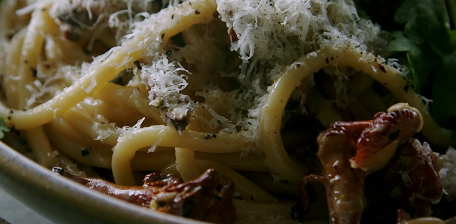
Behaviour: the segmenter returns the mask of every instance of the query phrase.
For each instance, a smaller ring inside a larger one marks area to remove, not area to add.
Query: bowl
[[[146,223],[188,223],[193,224],[204,223],[198,221],[153,211],[103,194],[89,189],[62,176],[57,175],[12,148],[3,142],[0,142],[0,187],[24,204],[32,209],[44,217],[56,223],[135,223],[139,224]]]

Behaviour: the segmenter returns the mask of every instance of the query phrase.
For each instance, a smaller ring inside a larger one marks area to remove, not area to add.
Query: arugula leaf
[[[4,136],[4,132],[9,132],[10,130],[5,124],[3,119],[0,115],[0,138],[1,140]]]
[[[413,78],[414,85],[417,92],[431,99],[430,112],[434,119],[442,126],[447,128],[456,129],[456,30],[451,32],[449,18],[444,0],[407,0],[398,9],[395,14],[395,20],[399,23],[405,23],[404,31],[394,32],[390,36],[394,39],[389,43],[388,50],[400,52],[406,52],[407,57]]]
[[[445,54],[449,52],[448,44],[450,43],[448,34],[450,26],[449,19],[444,0],[410,0],[404,2],[399,8],[394,15],[395,19],[398,23],[405,23],[405,32],[410,40],[418,44],[427,43],[437,52],[441,52]]]

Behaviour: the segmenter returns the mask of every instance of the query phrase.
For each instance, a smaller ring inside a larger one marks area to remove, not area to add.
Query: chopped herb
[[[137,68],[137,69],[141,70],[142,68],[142,67],[139,60],[135,60],[134,63]]]
[[[3,133],[7,132],[10,132],[10,130],[6,125],[4,122],[3,118],[0,115],[0,139],[2,139],[3,138],[5,134]]]
[[[32,67],[30,67],[30,71],[32,72],[33,77],[37,77],[37,69]]]
[[[404,87],[404,91],[407,92],[408,92],[409,89],[409,85],[407,85]]]
[[[81,149],[81,154],[83,157],[89,155],[90,153],[90,151],[88,151],[92,148],[90,147],[85,148]]]

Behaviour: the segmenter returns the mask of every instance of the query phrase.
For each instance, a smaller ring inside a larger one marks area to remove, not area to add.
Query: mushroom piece
[[[322,183],[325,188],[326,196],[329,210],[330,222],[334,224],[343,223],[359,223],[365,206],[365,178],[367,174],[383,168],[395,153],[397,146],[406,141],[421,130],[423,123],[421,115],[417,109],[411,107],[404,103],[400,103],[389,108],[387,112],[381,112],[376,114],[373,120],[367,121],[343,122],[336,122],[329,126],[328,129],[319,135],[317,140],[319,147],[317,155],[323,166],[323,174],[307,174],[302,180],[300,185],[301,191],[302,203],[305,210],[309,209],[310,205],[309,198],[305,187],[308,182],[315,181]]]
[[[213,193],[218,189],[219,183],[219,178],[217,172],[213,169],[209,169],[196,179],[183,183],[178,178],[173,175],[160,172],[153,172],[145,176],[142,186],[121,186],[102,179],[85,177],[78,176],[64,171],[62,168],[56,167],[52,171],[84,185],[89,188],[109,195],[128,202],[157,211],[209,222],[224,223],[233,223],[235,219],[235,208],[232,201],[232,197],[234,190],[234,184],[223,185],[217,195]]]

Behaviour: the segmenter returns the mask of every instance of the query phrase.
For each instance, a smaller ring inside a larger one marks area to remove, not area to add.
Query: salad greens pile
[[[456,30],[451,29],[450,20],[454,23],[456,20],[456,1],[452,0],[447,1],[441,0],[407,0],[402,3],[394,15],[394,20],[400,24],[404,24],[402,31],[397,31],[391,32],[392,41],[388,44],[388,50],[394,52],[405,52],[411,73],[407,78],[411,79],[414,85],[415,91],[427,98],[432,100],[429,109],[431,114],[438,124],[444,127],[455,130],[456,128]]]

